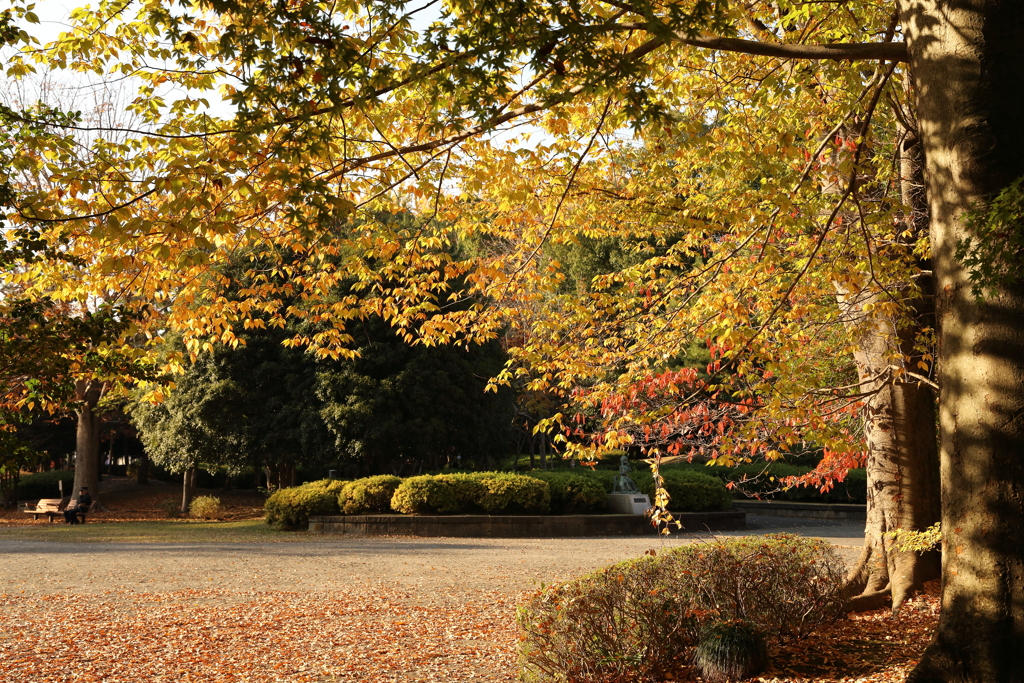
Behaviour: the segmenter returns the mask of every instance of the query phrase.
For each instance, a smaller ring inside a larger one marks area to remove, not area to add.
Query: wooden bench
[[[38,520],[40,515],[46,515],[49,523],[53,521],[54,516],[59,516],[63,519],[63,510],[66,502],[62,499],[41,499],[32,507],[27,506],[21,509],[23,512],[33,515],[33,519]]]
[[[49,523],[57,516],[64,520],[64,511],[71,500],[59,499],[41,499],[32,507],[26,506],[22,508],[23,512],[33,515],[33,519],[38,520],[40,515],[46,515]],[[83,524],[86,520],[86,516],[89,511],[89,505],[77,511],[78,518]]]

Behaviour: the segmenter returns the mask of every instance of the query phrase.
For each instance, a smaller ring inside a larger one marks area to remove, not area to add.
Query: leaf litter
[[[426,600],[412,592],[385,585],[367,586],[329,592],[186,590],[153,593],[120,591],[98,593],[0,594],[0,683],[139,683],[237,683],[342,683],[372,681],[403,683],[445,681],[485,682],[516,681],[517,635],[513,617],[518,596],[477,591],[471,596],[447,596]],[[757,680],[763,683],[885,683],[903,680],[927,644],[938,615],[937,585],[892,616],[885,610],[855,615],[802,640],[783,645],[773,653],[772,667]],[[691,668],[683,668],[665,681],[699,680]]]

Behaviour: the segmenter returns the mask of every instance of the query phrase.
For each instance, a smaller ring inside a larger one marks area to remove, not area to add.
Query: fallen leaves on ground
[[[772,653],[772,667],[758,681],[765,683],[862,683],[893,683],[904,680],[918,660],[931,637],[938,619],[939,605],[939,581],[926,584],[925,593],[910,601],[894,616],[886,609],[852,615],[802,641],[791,642]]]
[[[407,592],[382,588],[336,593],[242,592],[191,590],[162,593],[0,595],[0,680],[4,683],[137,683],[240,682],[339,683],[353,681],[509,681],[514,679],[515,639],[512,598],[490,594],[454,605],[424,604]]]
[[[189,590],[160,593],[108,592],[96,594],[0,594],[0,683],[118,683],[263,682],[316,683],[448,681],[455,682],[511,682],[516,680],[515,598],[499,593],[478,593],[470,600],[422,596],[390,587],[366,587],[329,593],[237,592],[218,590]],[[773,667],[757,680],[767,683],[887,683],[903,680],[927,643],[937,618],[938,602],[933,585],[931,594],[919,597],[894,617],[885,610],[852,616],[804,640],[788,644],[773,653]],[[667,681],[697,680],[691,671],[681,671]]]

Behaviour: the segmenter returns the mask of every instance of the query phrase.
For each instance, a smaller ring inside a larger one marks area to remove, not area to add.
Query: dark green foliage
[[[338,503],[341,513],[348,515],[375,513],[389,513],[391,509],[391,500],[395,491],[401,483],[401,479],[392,475],[379,475],[349,482],[340,491],[338,498]]]
[[[63,481],[65,495],[70,496],[74,482],[74,470],[52,470],[45,472],[26,475],[21,478],[18,484],[18,500],[34,500],[44,498],[57,498],[61,496],[59,482]]]
[[[536,470],[529,473],[531,477],[547,482],[550,492],[550,509],[552,514],[579,514],[600,513],[605,511],[607,494],[604,484],[596,478],[573,472]]]
[[[334,480],[323,480],[305,484],[301,486],[280,489],[272,494],[265,503],[265,519],[270,526],[278,530],[299,530],[307,528],[310,516],[338,514],[338,494],[347,482]]]
[[[1024,215],[1024,177],[1016,179],[1000,191],[997,196],[987,203],[976,206],[965,214],[966,237],[957,240],[956,259],[962,263],[971,282],[972,294],[979,299],[992,296],[1018,281],[1021,276],[1021,257],[1024,252],[1024,232],[1021,228]]]
[[[768,664],[768,652],[764,638],[751,626],[739,620],[712,623],[702,632],[694,653],[694,662],[705,680],[714,683],[723,683],[730,680],[741,680],[749,678],[765,670]]]
[[[218,346],[214,352],[200,355],[181,377],[175,377],[176,387],[162,404],[156,406],[141,401],[132,409],[132,418],[153,462],[174,473],[201,465],[211,467],[222,465],[236,470],[248,465],[293,465],[304,462],[317,464],[334,462],[336,457],[331,437],[320,415],[323,405],[316,395],[317,374],[321,362],[300,349],[283,347],[285,332],[280,330],[255,330],[245,333],[246,345],[233,348]]]
[[[466,474],[447,474],[445,475],[423,475],[405,479],[396,490],[391,501],[391,509],[397,512],[408,514],[462,514],[480,511],[480,502],[487,492],[487,487],[478,477]]]
[[[770,643],[800,637],[842,616],[844,563],[826,541],[786,535],[717,540],[679,547],[658,556],[627,561],[538,592],[520,607],[517,619],[522,632],[521,669],[525,681],[573,681],[577,683],[644,680],[677,667],[697,642],[701,631],[714,621],[741,620],[757,629]]]
[[[464,462],[480,457],[491,458],[504,454],[508,446],[515,407],[511,391],[484,392],[488,380],[502,369],[506,357],[499,343],[463,346],[408,346],[383,320],[371,319],[352,323],[352,332],[358,343],[358,359],[338,362],[319,376],[318,395],[324,402],[322,417],[333,435],[337,450],[368,473],[437,470],[461,457]]]
[[[685,512],[716,511],[730,509],[732,497],[722,481],[715,477],[698,472],[680,469],[674,470],[665,468],[661,473],[665,488],[670,495],[669,508],[674,511]],[[655,488],[651,471],[639,471],[632,475],[640,490],[654,500]]]
[[[486,491],[478,503],[487,514],[545,514],[549,512],[551,496],[549,486],[545,481],[524,475],[497,473],[484,473],[477,476],[486,488]]]

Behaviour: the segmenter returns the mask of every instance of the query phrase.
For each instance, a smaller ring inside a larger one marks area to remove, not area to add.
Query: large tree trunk
[[[846,311],[861,332],[855,359],[863,393],[875,392],[865,404],[865,425],[867,492],[867,514],[864,549],[860,558],[848,574],[846,590],[851,597],[848,607],[853,611],[877,609],[891,603],[894,612],[927,581],[940,576],[940,554],[896,550],[890,533],[896,530],[923,531],[940,520],[940,481],[934,393],[917,363],[924,359],[916,346],[916,337],[921,329],[935,326],[933,279],[926,274],[931,264],[922,260],[919,284],[922,296],[908,302],[914,322],[908,326],[862,310],[865,303],[878,304],[878,295],[864,294],[845,298]],[[926,235],[930,223],[924,190],[923,161],[917,131],[902,128],[899,155],[902,200],[908,212],[903,221],[908,251],[920,236]]]
[[[76,397],[79,401],[76,413],[77,420],[76,441],[75,473],[72,497],[76,500],[82,487],[88,488],[93,500],[92,511],[104,510],[100,501],[99,483],[100,479],[100,418],[96,413],[96,408],[106,389],[105,384],[94,380],[79,380],[76,384]]]
[[[939,576],[939,559],[936,553],[920,554],[910,551],[897,551],[889,534],[895,530],[922,531],[939,520],[939,470],[935,417],[935,400],[931,388],[899,371],[914,368],[921,355],[914,346],[920,328],[934,324],[932,291],[923,291],[924,296],[905,300],[913,322],[899,321],[881,312],[887,308],[879,305],[889,294],[881,292],[871,278],[856,282],[835,283],[840,310],[857,343],[854,355],[861,393],[866,396],[863,412],[866,451],[867,507],[864,547],[861,556],[848,573],[845,590],[850,599],[847,606],[852,611],[872,610],[891,604],[894,611],[926,581]],[[909,253],[917,236],[927,229],[928,219],[921,188],[923,181],[919,146],[908,145],[901,153],[902,199],[910,209],[905,219],[905,249]],[[818,177],[823,195],[843,195],[846,182],[841,171],[845,152],[837,145]],[[854,140],[863,132],[857,127],[842,130],[841,137]],[[859,217],[852,210],[847,217],[847,225],[856,225]],[[910,282],[898,289],[905,298],[911,296]],[[904,138],[909,138],[914,132],[903,130]]]
[[[893,342],[899,342],[889,321],[875,319],[863,335],[855,356],[863,392],[875,392],[865,404],[865,433],[868,455],[866,463],[867,485],[867,517],[865,529],[865,544],[861,557],[848,574],[847,591],[852,597],[848,607],[854,611],[876,609],[891,603],[894,611],[926,581],[939,576],[939,559],[936,553],[919,554],[912,551],[896,551],[889,533],[898,529],[922,531],[939,520],[939,468],[936,438],[934,397],[930,388],[894,375],[890,367],[893,355]]]
[[[1007,0],[951,3],[934,0],[901,0],[901,22],[907,34],[918,100],[917,112],[925,151],[927,185],[931,216],[931,242],[937,288],[940,347],[940,444],[943,509],[943,574],[942,607],[936,634],[910,678],[913,682],[1024,682],[1024,543],[1020,542],[1024,519],[1024,282],[999,283],[983,301],[974,298],[967,273],[954,257],[958,241],[971,236],[964,213],[992,197],[1024,172],[1024,3]],[[1019,217],[1006,228],[1019,236],[1023,223]]]

